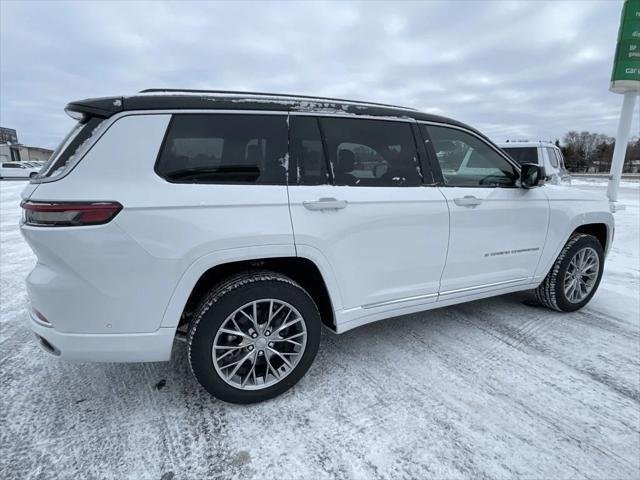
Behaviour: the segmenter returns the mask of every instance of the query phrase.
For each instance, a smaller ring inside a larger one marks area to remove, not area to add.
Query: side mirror
[[[534,164],[527,163],[521,165],[521,184],[523,188],[531,188],[544,185],[546,178],[546,173],[544,167]]]

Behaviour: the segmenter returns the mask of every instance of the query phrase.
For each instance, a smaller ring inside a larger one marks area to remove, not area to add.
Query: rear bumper
[[[42,349],[51,354],[65,360],[77,362],[146,362],[169,361],[175,334],[175,328],[160,328],[154,332],[148,333],[102,334],[76,334],[59,332],[53,327],[45,326],[30,314],[29,323],[30,328],[36,335]]]

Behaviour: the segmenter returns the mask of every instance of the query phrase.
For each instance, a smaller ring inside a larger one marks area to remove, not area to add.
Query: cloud
[[[21,141],[30,145],[55,146],[72,124],[62,111],[67,102],[86,97],[128,94],[150,87],[234,89],[335,96],[411,106],[467,122],[499,140],[507,138],[555,139],[569,130],[593,130],[614,136],[622,98],[607,91],[621,6],[619,2],[380,2],[364,3],[178,2],[1,2],[0,7],[0,124],[17,129]],[[631,132],[638,132],[637,118]]]

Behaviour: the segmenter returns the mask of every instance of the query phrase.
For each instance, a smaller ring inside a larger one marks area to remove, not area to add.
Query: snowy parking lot
[[[623,180],[620,199],[628,208],[616,214],[616,236],[599,290],[587,308],[567,315],[527,305],[522,293],[401,317],[363,327],[338,336],[325,331],[316,362],[298,385],[280,397],[266,403],[249,406],[228,405],[209,396],[190,375],[183,344],[176,342],[172,362],[148,364],[69,364],[41,352],[26,325],[28,302],[23,281],[36,260],[19,234],[19,195],[24,182],[1,182],[0,301],[0,478],[85,479],[95,478],[168,479],[234,478],[331,479],[424,478],[564,478],[617,479],[640,478],[640,258],[639,254],[640,184]],[[577,187],[605,193],[602,181],[578,180]]]

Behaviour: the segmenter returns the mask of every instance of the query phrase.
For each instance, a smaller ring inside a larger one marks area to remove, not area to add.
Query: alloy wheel
[[[227,317],[218,330],[214,339],[212,351],[212,360],[217,373],[229,385],[244,390],[256,390],[269,387],[279,382],[292,372],[304,353],[307,341],[307,332],[303,318],[296,308],[284,301],[269,298],[252,301],[237,309]]]
[[[580,303],[590,294],[594,287],[598,277],[600,264],[599,258],[597,253],[592,247],[586,247],[577,251],[571,259],[567,268],[564,279],[564,292],[568,301],[572,303]]]

